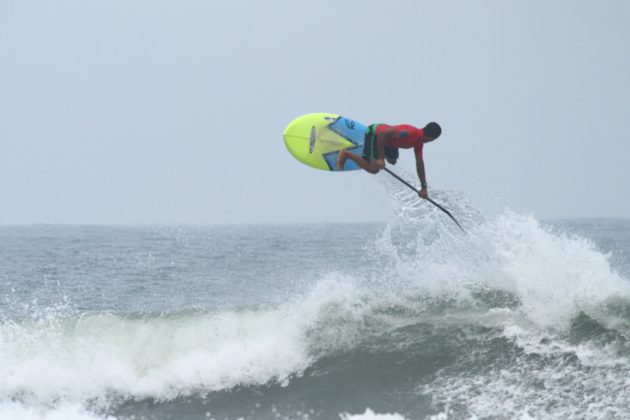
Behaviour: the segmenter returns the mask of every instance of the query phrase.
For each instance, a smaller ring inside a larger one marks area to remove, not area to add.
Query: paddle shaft
[[[438,208],[450,217],[457,225],[461,230],[465,232],[463,228],[450,212],[442,206],[431,199],[432,198],[427,197],[423,198]],[[420,192],[413,186],[405,180],[387,168],[382,168],[387,172],[401,182],[407,186],[417,194]]]

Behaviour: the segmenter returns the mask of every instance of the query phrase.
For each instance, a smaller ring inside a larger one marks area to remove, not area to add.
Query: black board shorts
[[[372,124],[366,128],[362,157],[368,161],[377,159],[378,155],[378,151],[376,137],[376,129],[379,124]]]
[[[376,138],[376,129],[381,124],[372,124],[366,128],[362,157],[368,161],[374,160],[378,159],[378,150]],[[399,152],[398,148],[392,147],[385,147],[384,151],[385,153],[385,157],[389,160],[396,161],[399,156]]]

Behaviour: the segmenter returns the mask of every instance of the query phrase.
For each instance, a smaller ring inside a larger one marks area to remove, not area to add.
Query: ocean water
[[[458,192],[433,190],[433,197],[452,210],[469,232],[463,235],[446,216],[406,192],[389,185],[394,216],[387,223],[236,226],[61,226],[40,225],[0,227],[0,419],[315,419],[630,418],[630,220],[537,220],[531,216],[509,212],[487,219]]]

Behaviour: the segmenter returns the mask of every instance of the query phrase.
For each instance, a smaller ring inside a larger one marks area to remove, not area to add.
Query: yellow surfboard
[[[366,128],[364,124],[336,114],[322,113],[311,113],[299,117],[290,122],[284,132],[284,141],[287,148],[292,155],[301,162],[315,168],[328,171],[339,171],[336,167],[336,161],[340,150],[347,149],[358,154],[362,153]],[[347,159],[343,171],[360,169],[355,162]]]

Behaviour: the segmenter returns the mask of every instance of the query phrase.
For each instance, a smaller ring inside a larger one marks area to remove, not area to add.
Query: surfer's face
[[[426,143],[431,142],[435,140],[435,138],[428,136],[423,136],[423,142]]]
[[[387,162],[393,165],[396,164],[397,160],[398,159],[394,159],[386,156],[386,158]]]

